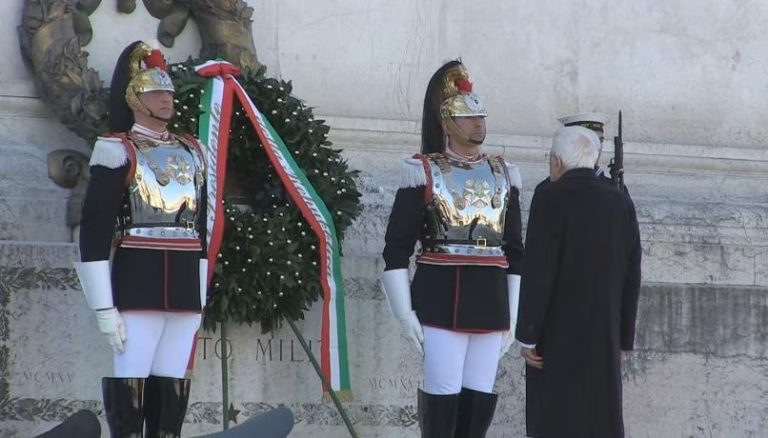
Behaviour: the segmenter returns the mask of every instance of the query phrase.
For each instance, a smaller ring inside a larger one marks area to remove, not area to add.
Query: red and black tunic
[[[509,198],[506,213],[502,247],[508,263],[508,268],[491,266],[456,265],[452,266],[421,263],[417,262],[416,272],[411,285],[412,304],[420,322],[424,325],[464,332],[484,332],[509,330],[510,319],[507,274],[521,275],[524,252],[521,231],[521,213],[518,187],[512,186],[508,194]],[[428,184],[415,187],[402,187],[397,192],[386,232],[383,256],[386,265],[385,270],[408,268],[417,240],[423,244],[428,240],[426,233],[426,212],[429,200],[424,200]]]
[[[123,163],[103,163],[92,158],[89,183],[84,201],[80,232],[80,244],[81,262],[108,260],[113,247],[112,279],[113,299],[116,307],[121,310],[201,311],[199,275],[200,259],[207,257],[204,244],[206,232],[205,221],[206,208],[205,186],[198,206],[196,225],[200,238],[199,250],[150,249],[120,246],[125,225],[129,226],[130,198],[127,193],[135,168],[135,154],[126,150]],[[120,139],[126,149],[134,147],[124,135],[99,140],[108,142],[113,151],[120,147],[114,139]]]

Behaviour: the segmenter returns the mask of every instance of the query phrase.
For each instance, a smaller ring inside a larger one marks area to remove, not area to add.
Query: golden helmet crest
[[[166,91],[175,92],[174,85],[167,71],[167,64],[161,52],[142,42],[135,47],[131,54],[129,60],[131,78],[126,89],[125,98],[130,106],[142,112],[148,111],[138,98],[140,94],[151,91]]]
[[[474,116],[486,117],[487,113],[483,104],[478,96],[472,92],[472,83],[469,77],[469,73],[462,63],[446,71],[443,81],[441,93],[442,103],[440,107],[440,114],[442,119],[446,121],[453,117],[476,117]]]
[[[454,119],[464,117],[487,117],[487,112],[480,98],[472,92],[472,85],[468,71],[459,59],[446,62],[432,75],[427,86],[424,101],[421,131],[422,142],[421,149],[422,153],[441,153],[445,151],[449,137],[473,144],[482,144],[481,140],[472,138],[460,129]]]

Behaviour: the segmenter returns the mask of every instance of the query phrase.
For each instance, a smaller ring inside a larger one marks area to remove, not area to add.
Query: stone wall
[[[466,2],[440,0],[250,2],[254,12],[254,33],[259,55],[271,74],[294,80],[295,89],[332,127],[331,138],[361,175],[364,213],[347,234],[344,262],[353,401],[347,405],[362,437],[418,436],[414,403],[421,376],[419,361],[404,344],[376,283],[385,228],[403,158],[418,150],[418,121],[425,82],[443,58],[462,54],[490,111],[487,153],[501,154],[521,166],[526,209],[534,185],[547,174],[544,159],[557,116],[578,111],[625,109],[626,180],[637,206],[644,250],[643,278],[636,350],[625,363],[625,416],[629,437],[756,437],[768,434],[768,352],[768,151],[765,147],[766,59],[768,7],[759,1],[720,0],[653,2],[608,1]],[[0,66],[0,310],[0,437],[27,437],[47,429],[75,410],[86,406],[100,413],[99,378],[110,373],[109,346],[99,337],[70,268],[78,253],[64,219],[69,191],[55,186],[47,177],[46,154],[62,147],[87,152],[89,147],[64,129],[37,96],[30,74],[18,60]],[[231,398],[240,420],[276,404],[289,404],[297,418],[294,437],[345,437],[341,420],[332,405],[323,401],[318,380],[290,330],[264,335],[257,328],[232,329]],[[220,429],[221,411],[218,333],[201,332],[192,402],[185,429],[189,435]],[[91,64],[107,80],[116,50],[140,35],[154,35],[156,23],[139,5],[135,17],[117,17],[106,0],[92,17],[96,39],[88,48]],[[497,383],[501,398],[491,437],[522,437],[523,409],[522,362],[513,351],[503,359]],[[23,0],[0,1],[0,57],[19,60],[15,32]],[[185,59],[200,43],[192,23],[169,53],[172,60]],[[316,307],[299,326],[317,349],[319,313]],[[607,143],[603,164],[613,152]]]
[[[765,376],[768,360],[765,347],[768,336],[768,233],[768,206],[765,188],[768,159],[759,154],[742,155],[743,149],[634,142],[626,142],[626,180],[637,207],[643,243],[643,277],[635,352],[629,355],[624,370],[626,424],[629,437],[725,437],[762,436],[768,429],[768,408],[762,401],[768,392]],[[330,117],[329,123],[336,128],[335,141],[345,147],[351,163],[365,169],[363,179],[366,190],[366,213],[350,233],[346,250],[375,255],[382,249],[381,236],[392,201],[402,159],[417,150],[417,127],[400,123]],[[523,179],[524,223],[533,188],[547,173],[544,156],[549,140],[546,136],[490,135],[484,148],[519,163]],[[502,397],[492,437],[522,437],[523,407],[522,362],[514,353],[504,358],[496,385]],[[370,150],[379,151],[371,157]]]

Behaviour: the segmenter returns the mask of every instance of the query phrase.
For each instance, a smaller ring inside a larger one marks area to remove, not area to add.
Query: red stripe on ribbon
[[[203,77],[210,77],[221,76],[230,74],[236,76],[241,75],[241,69],[238,67],[228,62],[224,61],[217,61],[196,69],[196,74]]]
[[[214,274],[218,255],[223,238],[225,220],[223,204],[228,152],[229,131],[231,123],[233,93],[225,81],[223,90],[221,114],[219,116],[219,130],[217,138],[216,163],[217,186],[216,191],[216,199],[208,199],[208,203],[214,202],[216,210],[213,224],[208,241],[202,243],[208,245],[208,263],[207,284],[209,285]],[[190,374],[194,367],[194,362],[197,343],[197,335],[193,343],[186,371]],[[206,69],[203,73],[198,69],[197,74],[205,77],[207,72],[210,76],[215,71]],[[217,69],[215,63],[209,69]],[[207,161],[207,153],[203,157]],[[221,72],[220,68],[215,72]],[[207,228],[207,218],[205,222]],[[211,164],[206,162],[207,166]]]

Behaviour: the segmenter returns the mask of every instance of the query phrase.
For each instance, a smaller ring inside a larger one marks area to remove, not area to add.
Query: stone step
[[[72,242],[72,230],[66,225],[67,198],[23,198],[5,197],[0,199],[0,240],[34,241],[41,242]]]
[[[768,325],[764,324],[768,309],[768,286],[746,286],[735,284],[704,284],[664,283],[644,280],[640,295],[636,348],[640,350],[670,353],[691,353],[714,354],[722,357],[742,355],[759,358],[768,355]],[[78,257],[77,247],[73,244],[34,243],[6,241],[0,243],[0,271],[5,275],[28,275],[32,282],[40,282],[42,278],[55,277],[66,278],[69,288],[79,289],[76,283],[70,281],[72,264]],[[347,300],[379,302],[386,305],[377,279],[384,265],[378,256],[356,256],[342,258]],[[349,314],[349,318],[355,319],[361,316]]]
[[[66,224],[67,202],[71,191],[56,185],[48,176],[47,151],[44,147],[12,144],[0,142],[0,154],[4,157],[0,162],[0,240],[14,240],[64,242],[72,241],[72,232]]]
[[[30,198],[53,198],[58,197],[65,198],[69,196],[70,190],[60,187],[48,176],[47,151],[35,146],[27,146],[0,144],[0,154],[4,157],[0,162],[0,195],[5,197],[10,196]]]
[[[18,172],[7,169],[0,170],[0,240],[18,240],[64,242],[71,241],[72,233],[66,223],[67,205],[71,190],[57,186],[47,175],[47,170],[38,160],[30,159],[33,163],[17,162]],[[18,161],[27,161],[25,158]]]
[[[35,146],[16,145],[0,144],[0,151],[4,158],[0,163],[0,174],[6,177],[23,178],[39,177],[42,172],[46,172],[47,168],[46,159],[46,152]]]
[[[33,267],[44,269],[72,268],[72,263],[80,259],[77,245],[73,243],[61,242],[38,242],[5,240],[0,242],[0,266],[8,268]]]
[[[4,95],[0,91],[0,145],[31,145],[46,152],[57,149],[74,149],[88,151],[88,146],[85,140],[78,137],[61,123],[58,118],[46,104],[36,97],[21,97]]]
[[[719,285],[652,283],[644,283],[641,291],[638,316],[636,348],[644,351],[705,354],[720,357],[731,357],[742,356],[765,359],[768,354],[768,287],[747,287],[735,285]]]
[[[768,286],[768,207],[764,205],[747,205],[673,201],[662,199],[637,199],[637,204],[643,250],[643,277],[645,281],[678,283],[729,284],[749,286]],[[362,216],[346,231],[343,247],[345,255],[363,256],[368,255],[380,257],[384,244],[384,237],[391,208],[391,192],[389,196],[367,197]],[[523,224],[527,223],[527,211],[523,211]]]
[[[672,169],[661,171],[655,169],[626,167],[625,181],[634,199],[647,198],[707,202],[755,203],[768,205],[768,174],[762,175],[743,173],[719,174],[721,173],[696,174],[689,171],[676,171]],[[362,170],[359,182],[363,193],[393,193],[399,187],[403,166],[403,160],[419,150],[408,151],[401,148],[395,149],[384,149],[375,151],[351,148],[343,150],[351,168]],[[517,163],[522,177],[524,202],[529,203],[536,185],[549,175],[544,161],[536,162],[521,161]],[[515,156],[506,156],[510,161],[515,161]]]

